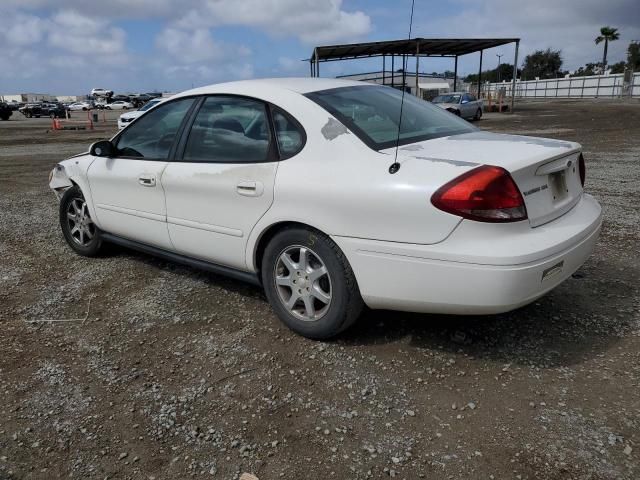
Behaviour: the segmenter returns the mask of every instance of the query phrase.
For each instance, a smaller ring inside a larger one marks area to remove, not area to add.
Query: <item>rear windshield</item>
[[[321,106],[333,115],[370,147],[378,151],[395,146],[398,138],[398,130],[402,92],[391,87],[364,85],[362,86],[343,87],[309,93],[305,96]],[[400,134],[398,144],[403,145],[430,139],[472,132],[478,130],[464,120],[410,94],[405,94]]]

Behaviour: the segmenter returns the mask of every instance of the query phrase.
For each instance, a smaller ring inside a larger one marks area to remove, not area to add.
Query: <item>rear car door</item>
[[[139,119],[125,130],[115,139],[116,154],[113,158],[95,157],[88,171],[89,184],[99,226],[105,231],[122,237],[165,249],[172,249],[167,229],[166,219],[165,196],[160,180],[162,173],[175,153],[176,140],[182,128],[188,113],[194,104],[195,98],[183,98],[168,102]]]
[[[245,251],[248,236],[255,225],[272,204],[274,184],[279,158],[277,145],[272,131],[269,107],[262,101],[238,96],[216,95],[204,98],[198,112],[194,114],[190,130],[185,132],[180,143],[181,160],[169,163],[162,176],[162,185],[166,193],[167,219],[170,238],[178,253],[229,267],[246,270]]]

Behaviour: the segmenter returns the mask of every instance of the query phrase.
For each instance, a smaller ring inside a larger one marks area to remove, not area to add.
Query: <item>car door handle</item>
[[[154,176],[148,175],[141,175],[138,180],[140,185],[147,187],[155,187],[156,183],[156,179]]]
[[[262,182],[250,181],[243,181],[238,183],[236,189],[238,194],[245,196],[259,196],[263,194],[264,188]]]

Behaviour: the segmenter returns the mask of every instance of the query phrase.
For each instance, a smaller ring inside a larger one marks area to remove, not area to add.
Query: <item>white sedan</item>
[[[111,139],[94,143],[89,152],[59,163],[51,173],[50,186],[60,200],[60,222],[66,242],[80,255],[96,256],[107,241],[261,285],[277,316],[294,331],[311,338],[330,338],[353,324],[364,307],[450,314],[492,314],[511,310],[532,302],[565,280],[585,262],[594,248],[602,223],[601,208],[595,199],[584,192],[585,164],[579,143],[484,132],[449,112],[406,94],[400,123],[401,91],[386,87],[335,79],[279,79],[234,82],[195,89],[176,95],[143,116]]]
[[[84,110],[84,111],[92,109],[92,105],[90,103],[86,102],[75,102],[70,104],[67,108],[71,111],[75,111]]]
[[[164,99],[159,98],[151,100],[146,103],[140,108],[132,112],[128,112],[121,115],[118,120],[118,128],[121,129],[125,128],[131,122],[156,105],[164,101]]]
[[[113,110],[122,109],[126,110],[134,108],[134,106],[131,102],[123,101],[115,101],[115,102],[108,104],[105,105],[104,108],[109,110]]]

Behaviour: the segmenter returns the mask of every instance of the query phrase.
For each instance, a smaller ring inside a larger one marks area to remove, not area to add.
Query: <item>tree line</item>
[[[554,50],[550,48],[535,51],[525,57],[521,68],[517,68],[517,76],[522,80],[532,80],[536,78],[545,79],[563,77],[568,74],[572,76],[597,75],[602,73],[608,68],[613,73],[623,73],[627,68],[633,71],[640,71],[640,41],[634,41],[630,42],[627,49],[627,59],[608,66],[607,59],[609,42],[619,40],[619,33],[617,28],[607,26],[600,29],[600,34],[594,40],[597,45],[603,43],[603,57],[601,62],[590,62],[571,73],[562,69],[563,61],[561,50]],[[482,72],[482,80],[490,82],[513,81],[513,64],[501,63],[496,68],[488,70]],[[477,83],[478,79],[477,73],[466,76],[465,81],[471,83]]]

